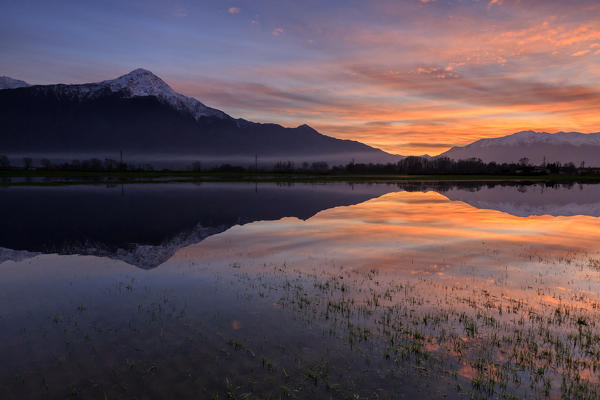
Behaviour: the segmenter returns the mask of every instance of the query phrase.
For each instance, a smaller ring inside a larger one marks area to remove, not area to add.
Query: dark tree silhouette
[[[10,162],[7,156],[4,155],[0,155],[0,169],[2,170],[6,170],[10,169]]]
[[[25,169],[31,169],[33,161],[32,158],[28,157],[24,157],[23,160],[23,164]]]
[[[40,160],[41,167],[47,170],[51,169],[52,168],[52,164],[49,159],[45,158],[44,158]]]

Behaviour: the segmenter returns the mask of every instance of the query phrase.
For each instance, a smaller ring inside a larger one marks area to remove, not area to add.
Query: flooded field
[[[165,184],[114,186],[8,187],[0,189],[2,229],[0,240],[0,398],[139,398],[275,399],[518,398],[600,398],[600,185],[433,183],[393,184]]]

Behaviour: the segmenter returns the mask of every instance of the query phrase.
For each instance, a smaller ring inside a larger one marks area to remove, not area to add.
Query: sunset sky
[[[3,1],[0,23],[0,74],[37,84],[58,83],[79,83],[110,79],[139,67],[151,70],[178,91],[237,117],[292,126],[307,123],[323,133],[340,138],[355,139],[397,154],[438,154],[455,145],[464,145],[483,137],[496,137],[523,130],[600,132],[600,0],[434,0],[378,1],[354,0],[324,1],[250,0],[228,1],[42,1]]]

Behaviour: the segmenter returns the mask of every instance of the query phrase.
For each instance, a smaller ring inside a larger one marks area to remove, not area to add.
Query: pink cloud
[[[584,50],[578,51],[572,54],[573,57],[576,57],[585,55],[589,53],[590,51],[591,50],[588,49]]]

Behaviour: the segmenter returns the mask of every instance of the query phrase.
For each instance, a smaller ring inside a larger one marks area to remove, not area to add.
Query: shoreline
[[[441,175],[437,174],[425,175],[367,174],[340,174],[332,173],[326,174],[261,172],[207,172],[185,171],[118,171],[114,172],[94,171],[28,170],[0,171],[0,186],[47,186],[70,185],[109,184],[132,184],[223,182],[276,183],[320,183],[337,182],[360,183],[392,183],[415,182],[474,182],[489,183],[509,182],[532,183],[536,182],[567,183],[600,183],[600,175],[568,175],[564,174],[542,175],[487,175],[455,174]]]

